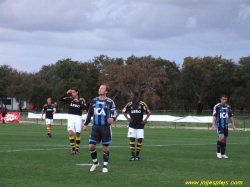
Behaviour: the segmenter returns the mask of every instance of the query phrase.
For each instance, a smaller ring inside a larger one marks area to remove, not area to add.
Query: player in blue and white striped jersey
[[[104,163],[103,167],[102,172],[108,172],[107,165],[108,165],[109,155],[109,145],[112,141],[112,131],[111,126],[112,122],[116,119],[117,115],[116,108],[115,104],[113,100],[107,97],[108,91],[109,93],[109,89],[108,85],[104,84],[100,86],[99,91],[99,97],[94,98],[91,102],[90,105],[84,126],[84,130],[86,133],[87,129],[87,126],[90,122],[92,116],[93,118],[93,125],[89,140],[89,147],[91,156],[94,163],[91,168],[90,171],[95,171],[98,166],[99,168],[99,163],[97,159],[97,153],[95,148],[96,144],[99,144],[102,140],[103,150],[103,157]]]
[[[217,129],[217,134],[219,138],[219,139],[217,142],[217,153],[216,153],[218,158],[229,158],[225,155],[226,147],[226,143],[228,136],[228,123],[229,119],[231,120],[233,129],[235,132],[236,128],[234,123],[233,114],[231,108],[228,104],[227,106],[227,101],[228,99],[226,95],[222,95],[220,99],[221,103],[219,103],[214,106],[213,113],[213,123],[211,131],[212,130]]]

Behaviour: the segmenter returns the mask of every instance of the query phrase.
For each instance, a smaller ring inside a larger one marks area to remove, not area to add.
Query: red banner
[[[20,121],[20,113],[14,112],[8,112],[4,118],[5,122],[19,123]],[[1,121],[0,122],[2,122],[2,114],[0,114],[0,117]]]

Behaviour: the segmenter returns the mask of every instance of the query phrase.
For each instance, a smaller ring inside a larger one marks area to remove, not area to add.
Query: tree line
[[[220,56],[213,57],[209,56],[203,57],[186,57],[181,67],[174,62],[160,58],[155,58],[151,56],[136,57],[132,55],[126,59],[120,58],[111,58],[105,55],[100,55],[90,61],[86,62],[73,61],[72,59],[64,59],[57,61],[55,64],[45,65],[37,72],[33,73],[22,72],[7,65],[0,66],[0,97],[4,103],[8,97],[15,97],[19,103],[20,111],[25,100],[34,104],[36,110],[40,111],[47,98],[51,97],[53,101],[57,103],[58,110],[65,109],[64,103],[58,102],[58,98],[69,89],[76,86],[80,91],[81,96],[89,103],[91,99],[97,96],[99,85],[103,83],[108,83],[111,88],[111,90],[108,96],[114,100],[118,109],[122,109],[128,103],[131,91],[138,91],[141,99],[147,103],[152,110],[184,110],[189,113],[194,112],[201,115],[203,110],[212,110],[214,105],[219,102],[219,98],[222,93],[228,95],[230,105],[234,109],[250,112],[250,56],[241,58],[237,64],[230,59],[225,59]]]

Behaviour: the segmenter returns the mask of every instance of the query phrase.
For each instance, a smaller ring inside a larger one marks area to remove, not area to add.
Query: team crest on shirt
[[[105,108],[108,108],[108,105],[106,105]]]
[[[133,109],[133,107],[130,108]]]
[[[139,105],[138,109],[141,109],[141,106]]]

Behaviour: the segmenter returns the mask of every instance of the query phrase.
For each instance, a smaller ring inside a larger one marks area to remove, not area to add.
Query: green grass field
[[[208,182],[219,181],[229,182],[227,186],[239,186],[250,187],[250,135],[249,131],[245,131],[229,132],[229,136],[226,153],[229,159],[218,159],[215,154],[217,137],[215,131],[183,129],[157,128],[146,128],[144,143],[140,157],[143,160],[130,162],[126,160],[130,159],[129,141],[126,137],[127,131],[127,127],[113,127],[113,142],[110,147],[109,173],[102,173],[100,167],[94,172],[89,172],[91,165],[77,165],[80,164],[93,164],[88,149],[88,139],[91,128],[90,126],[87,133],[82,132],[81,151],[81,155],[70,155],[70,148],[67,131],[65,125],[56,125],[52,127],[52,138],[46,137],[46,126],[35,124],[0,124],[0,187],[10,187],[14,186],[29,187],[39,186],[43,187],[96,186],[103,186],[127,187],[136,186],[140,187],[149,186],[168,186],[172,187],[193,186],[205,186],[201,184],[204,181]],[[103,164],[101,144],[97,148],[99,163]],[[199,184],[186,184],[189,182],[199,182]],[[234,185],[229,184],[234,181]],[[207,186],[216,186],[211,184]]]

